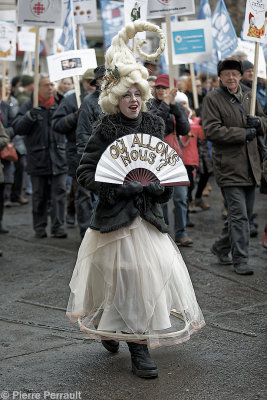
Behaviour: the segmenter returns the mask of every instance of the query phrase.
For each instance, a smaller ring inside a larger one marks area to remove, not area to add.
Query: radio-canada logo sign
[[[37,17],[43,16],[49,8],[50,6],[50,0],[32,0],[30,5],[30,9],[33,15]]]

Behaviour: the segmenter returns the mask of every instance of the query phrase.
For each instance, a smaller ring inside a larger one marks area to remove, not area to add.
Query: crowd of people
[[[103,78],[105,74],[105,66],[101,65],[94,70],[87,70],[81,79],[81,106],[78,110],[76,95],[72,78],[63,79],[55,85],[51,83],[48,75],[40,75],[39,84],[38,107],[33,107],[33,77],[28,75],[17,76],[12,79],[5,77],[5,99],[2,98],[2,82],[0,82],[1,122],[9,136],[9,140],[13,141],[19,159],[15,163],[1,159],[5,181],[1,184],[0,197],[0,233],[9,233],[2,222],[4,207],[11,207],[14,203],[24,205],[28,203],[31,195],[33,207],[33,226],[36,239],[48,236],[46,232],[48,213],[51,217],[51,233],[53,237],[67,238],[66,227],[73,227],[77,221],[82,239],[87,230],[97,198],[94,193],[85,189],[77,182],[76,171],[85,147],[91,135],[93,124],[103,117],[103,113],[98,103]],[[190,187],[175,186],[171,200],[174,205],[174,231],[176,243],[180,246],[192,246],[193,242],[186,229],[194,226],[193,215],[199,209],[208,210],[210,205],[205,198],[211,191],[209,178],[213,172],[214,162],[211,150],[213,139],[203,128],[203,102],[210,92],[218,93],[218,88],[224,84],[221,75],[209,75],[201,71],[195,79],[199,108],[194,107],[191,73],[186,70],[174,80],[174,89],[170,90],[169,75],[160,74],[158,63],[154,60],[146,60],[144,65],[148,72],[148,80],[153,98],[146,102],[149,112],[162,118],[165,124],[165,141],[175,148],[184,161],[190,182]],[[254,74],[254,67],[243,52],[234,54],[240,73],[239,87],[245,92],[246,88],[251,88]],[[257,99],[265,115],[267,112],[267,85],[265,79],[258,79]],[[252,207],[249,219],[251,236],[257,236],[257,225]],[[227,220],[227,201],[222,194],[222,217]],[[168,211],[168,203],[162,205],[166,223],[169,224]],[[261,192],[267,192],[265,180],[262,176],[259,183]],[[262,242],[266,246],[266,233]]]
[[[216,77],[199,72],[195,80],[199,106],[195,108],[193,92],[194,81],[187,70],[172,83],[168,74],[157,73],[158,67],[155,61],[164,49],[165,36],[157,26],[143,21],[136,21],[121,30],[114,39],[106,55],[105,64],[84,73],[81,81],[80,108],[71,78],[62,79],[56,87],[47,74],[40,74],[38,84],[38,106],[33,105],[33,78],[26,75],[5,80],[6,98],[0,93],[0,149],[4,148],[9,141],[13,141],[18,155],[17,163],[1,159],[0,180],[0,234],[9,233],[3,224],[3,210],[15,202],[23,206],[30,201],[24,196],[32,196],[33,229],[36,239],[47,238],[48,216],[51,220],[51,237],[67,238],[67,227],[73,227],[77,221],[82,241],[70,284],[71,292],[67,312],[69,319],[78,322],[82,330],[92,337],[101,339],[103,346],[112,353],[118,353],[120,340],[125,340],[129,348],[133,373],[142,378],[154,378],[158,376],[157,366],[150,356],[147,344],[152,348],[180,343],[205,325],[202,313],[198,305],[190,278],[178,247],[194,245],[186,229],[194,226],[192,214],[199,208],[205,211],[211,206],[204,198],[210,191],[209,178],[213,172],[222,194],[222,202],[226,216],[222,234],[214,243],[211,250],[221,264],[233,264],[235,273],[242,275],[253,275],[248,256],[249,238],[256,224],[253,211],[256,186],[266,193],[266,180],[267,157],[265,144],[267,129],[267,82],[259,81],[255,115],[250,115],[251,89],[253,66],[248,60],[240,60],[237,55],[220,61]],[[136,181],[120,185],[95,181],[95,174],[98,162],[106,148],[116,139],[131,133],[147,133],[163,140],[176,150],[183,161],[188,174],[189,186],[163,187],[157,180],[144,186]],[[148,56],[145,65],[140,64],[127,46],[129,39],[142,30],[151,30],[160,36],[159,49],[153,54]],[[169,201],[174,204],[174,241],[170,240],[168,210]],[[185,325],[180,329],[171,321],[171,315],[182,319]],[[267,249],[267,224],[262,243]]]

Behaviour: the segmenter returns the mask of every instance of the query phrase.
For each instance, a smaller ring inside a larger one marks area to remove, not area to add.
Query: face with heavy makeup
[[[141,109],[142,102],[141,93],[137,85],[132,85],[125,94],[120,97],[118,105],[120,112],[126,116],[128,118],[132,119],[136,118],[139,114]]]

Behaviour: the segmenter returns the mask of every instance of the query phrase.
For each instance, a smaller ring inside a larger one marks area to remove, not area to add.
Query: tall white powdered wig
[[[151,89],[147,80],[148,76],[148,71],[142,64],[138,63],[132,51],[127,46],[129,39],[133,39],[137,32],[148,31],[156,32],[160,39],[159,46],[156,52],[149,55],[143,52],[141,48],[146,41],[143,41],[135,47],[140,56],[148,60],[154,60],[160,56],[164,50],[165,44],[165,37],[162,30],[157,26],[146,21],[138,20],[128,24],[113,38],[112,43],[105,56],[105,61],[106,73],[103,80],[99,102],[102,109],[106,114],[114,114],[119,112],[118,106],[119,98],[127,92],[133,84],[137,84],[143,100],[141,110],[144,111],[146,110],[145,102],[151,97]]]

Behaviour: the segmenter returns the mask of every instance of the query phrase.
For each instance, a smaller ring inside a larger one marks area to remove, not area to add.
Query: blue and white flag
[[[216,8],[212,16],[212,26],[213,46],[213,50],[212,57],[211,61],[203,63],[201,66],[201,70],[208,73],[216,74],[218,61],[225,58],[229,56],[234,52],[238,45],[238,39],[234,28],[229,14],[225,5],[224,0],[219,0],[217,4]]]
[[[76,42],[75,31],[74,17],[72,0],[68,0],[67,11],[66,17],[64,22],[63,29],[61,36],[58,41],[59,45],[63,48],[61,49],[65,51],[73,50],[77,48]]]
[[[229,56],[233,53],[236,48],[238,44],[238,39],[233,25],[230,16],[223,0],[219,0],[215,10],[212,17],[212,29],[215,47],[218,53],[219,60]]]
[[[198,11],[197,19],[204,19],[211,18],[211,11],[210,7],[209,0],[201,0],[201,2],[199,8],[199,13]]]
[[[124,4],[118,1],[106,0],[101,0],[100,5],[102,17],[103,30],[104,36],[105,52],[110,46],[113,38],[119,31],[123,27],[124,19]]]

